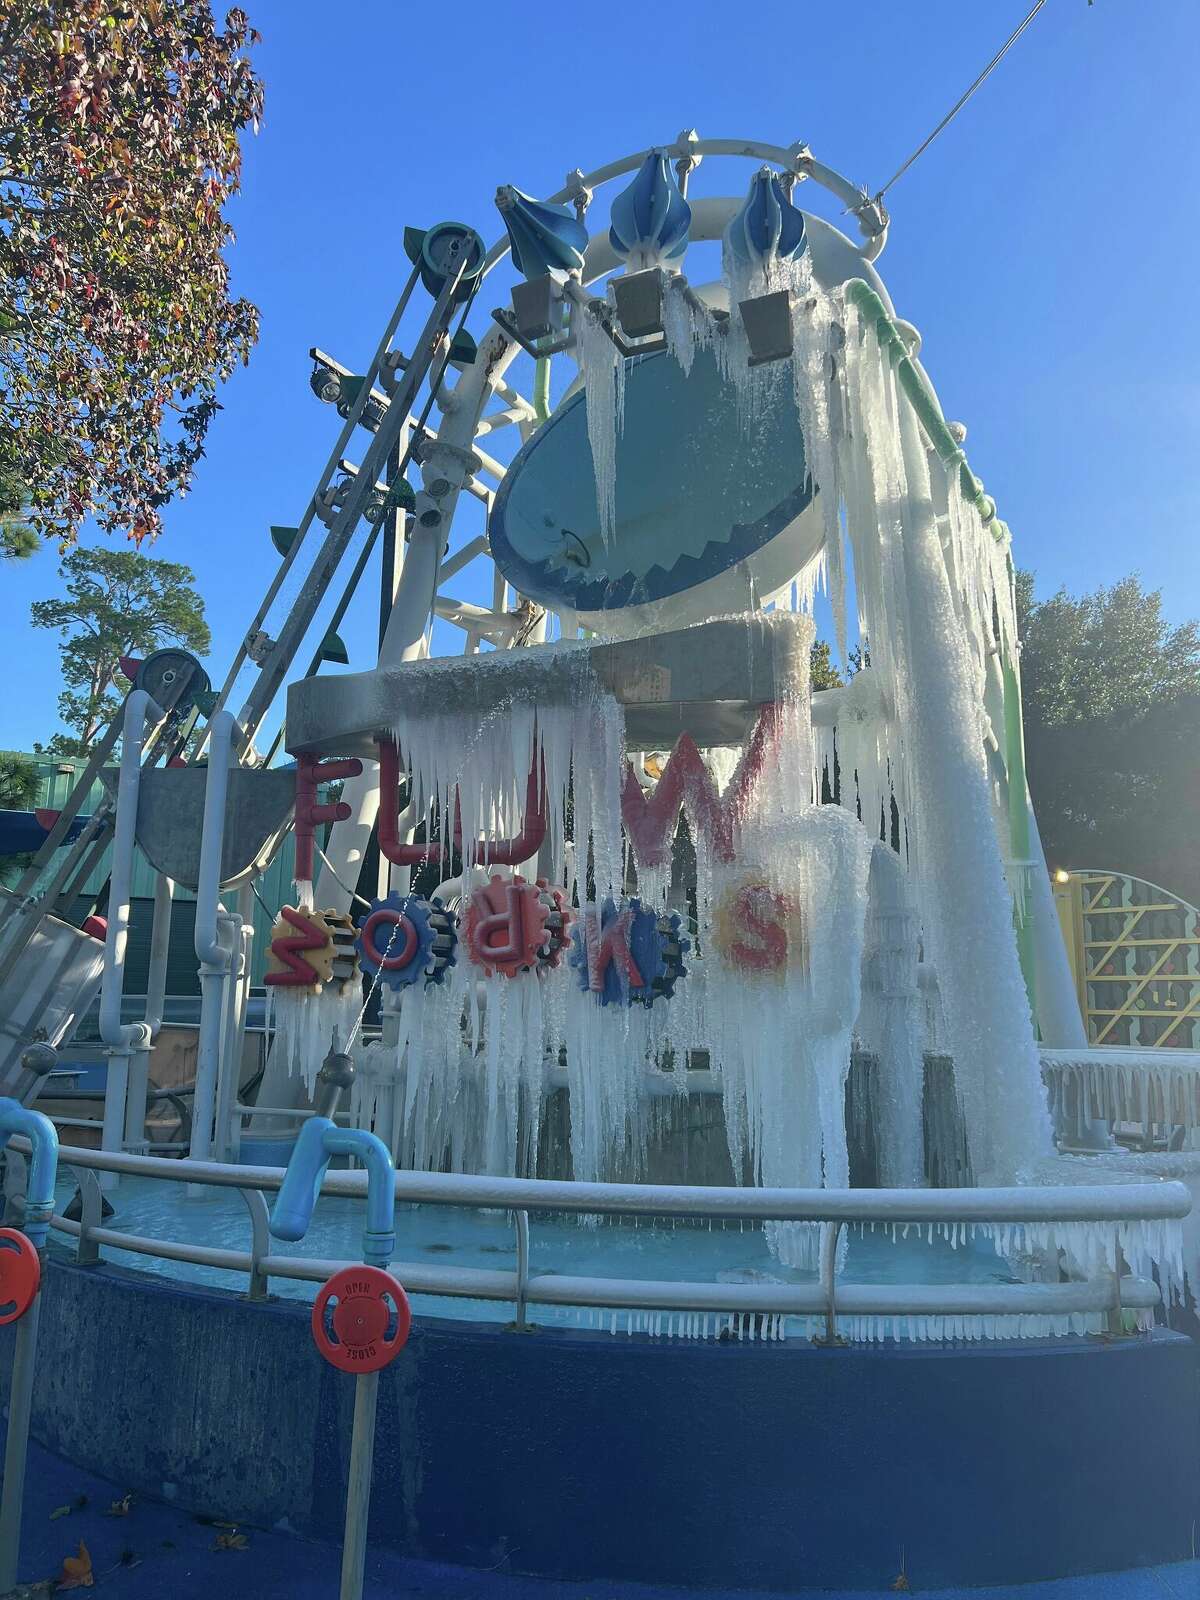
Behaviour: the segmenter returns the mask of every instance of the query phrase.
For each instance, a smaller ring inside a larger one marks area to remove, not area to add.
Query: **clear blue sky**
[[[416,6],[401,0],[244,0],[264,39],[257,61],[267,86],[265,124],[247,149],[244,191],[234,207],[233,283],[262,307],[262,339],[250,367],[228,384],[193,494],[170,508],[156,553],[194,567],[213,627],[212,676],[219,678],[275,565],[268,524],[297,522],[335,434],[337,417],[309,394],[307,348],[317,343],[361,371],[407,271],[401,229],[454,216],[494,239],[501,230],[492,197],[504,181],[541,196],[559,188],[569,168],[590,168],[695,126],[703,136],[808,141],[817,157],[874,191],[919,143],[1028,9],[1029,0],[768,0],[744,8],[701,0],[682,8],[619,0],[586,10],[545,4]],[[922,329],[925,359],[949,415],[969,424],[968,454],[1014,531],[1018,561],[1037,570],[1040,591],[1091,588],[1137,569],[1177,620],[1200,613],[1200,551],[1194,506],[1200,490],[1200,339],[1194,259],[1200,232],[1192,175],[1199,146],[1200,3],[1188,0],[1052,0],[977,97],[889,195],[894,228],[880,267],[900,314]],[[28,601],[57,591],[54,549],[2,574],[6,631],[19,672],[0,714],[0,747],[27,747],[56,728],[57,658],[53,638],[28,629]],[[362,604],[345,630],[354,667],[370,665],[370,602]],[[836,221],[837,204],[808,184],[800,202]],[[743,162],[720,193],[749,179]]]

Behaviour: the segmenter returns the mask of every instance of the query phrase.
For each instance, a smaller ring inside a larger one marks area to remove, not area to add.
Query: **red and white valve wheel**
[[[377,1372],[389,1364],[406,1344],[411,1328],[411,1310],[405,1291],[391,1273],[370,1265],[353,1266],[337,1271],[320,1289],[312,1311],[313,1340],[323,1357],[340,1371],[358,1374]]]
[[[40,1287],[41,1265],[38,1252],[25,1234],[15,1229],[4,1227],[0,1229],[0,1325],[18,1321],[31,1307]]]

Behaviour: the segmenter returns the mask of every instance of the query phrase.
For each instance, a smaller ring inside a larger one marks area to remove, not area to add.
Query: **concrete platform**
[[[133,1496],[126,1516],[110,1515],[128,1491],[124,1483],[94,1476],[35,1445],[29,1452],[19,1589],[10,1592],[11,1600],[31,1600],[51,1595],[65,1556],[77,1556],[81,1540],[92,1560],[96,1590],[123,1600],[209,1600],[221,1594],[264,1600],[331,1600],[337,1592],[341,1553],[338,1546],[248,1526],[218,1528],[208,1513],[193,1514],[160,1501]],[[402,1558],[374,1548],[368,1551],[364,1600],[422,1597],[426,1600],[794,1600],[805,1593],[802,1573],[786,1592],[670,1588],[596,1580],[569,1582],[528,1578],[513,1572],[504,1554],[488,1572]],[[990,1589],[927,1590],[917,1569],[908,1572],[911,1591],[939,1600],[1191,1600],[1200,1590],[1200,1560],[1133,1571]],[[884,1590],[822,1591],[821,1600],[896,1600],[891,1586]],[[230,1548],[218,1547],[223,1535],[241,1541]]]

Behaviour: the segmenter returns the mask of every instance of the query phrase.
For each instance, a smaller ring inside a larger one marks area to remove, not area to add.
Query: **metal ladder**
[[[385,561],[413,495],[404,474],[425,436],[425,425],[452,358],[461,360],[464,347],[456,344],[481,276],[485,249],[476,232],[459,223],[444,223],[424,233],[407,229],[405,243],[414,264],[366,373],[357,379],[317,352],[317,372],[342,376],[346,400],[343,428],[216,696],[204,695],[205,724],[201,724],[187,692],[198,663],[178,674],[168,694],[157,696],[166,714],[147,734],[143,767],[155,766],[165,754],[169,763],[195,765],[203,759],[211,719],[225,707],[248,660],[260,669],[237,719],[236,758],[246,765],[267,765],[282,743],[282,729],[264,759],[254,752],[253,741],[285,680],[364,516],[372,527],[329,624],[339,626],[382,529],[385,537]],[[116,800],[105,797],[46,880],[42,881],[117,744],[123,721],[123,706],[109,725],[63,805],[49,833],[12,893],[0,899],[0,985],[18,970],[39,930],[51,915],[64,919],[113,840]],[[314,521],[325,528],[313,560],[273,639],[263,630],[272,606],[299,559]],[[435,299],[409,357],[392,346],[418,281]],[[359,424],[371,431],[371,442],[357,467],[345,458]],[[423,384],[433,375],[419,416],[413,412]],[[310,676],[324,655],[320,646],[307,669]]]

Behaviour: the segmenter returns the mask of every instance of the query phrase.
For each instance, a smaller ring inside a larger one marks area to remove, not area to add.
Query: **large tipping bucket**
[[[104,953],[104,940],[53,917],[45,918],[6,980],[0,986],[0,1094],[21,1097],[27,1075],[19,1062],[23,1051],[36,1037],[58,1046],[93,1002],[101,982]]]

